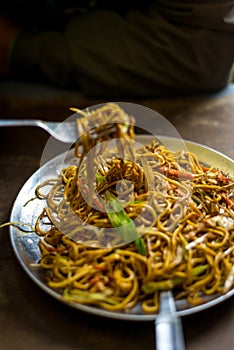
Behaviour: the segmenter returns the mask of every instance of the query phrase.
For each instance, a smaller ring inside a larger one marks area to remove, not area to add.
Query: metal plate
[[[39,237],[34,233],[24,233],[12,225],[10,228],[10,236],[13,249],[20,263],[25,271],[34,282],[47,293],[60,301],[85,312],[110,318],[126,320],[143,321],[148,321],[155,320],[156,314],[143,314],[138,306],[127,312],[113,312],[103,310],[94,306],[88,306],[66,301],[62,298],[59,292],[48,287],[45,273],[40,269],[34,265],[38,263],[40,256],[38,245]],[[34,225],[37,217],[41,212],[45,203],[40,200],[34,200],[25,205],[27,201],[35,196],[35,189],[37,185],[47,178],[56,177],[59,173],[62,167],[67,166],[63,163],[64,155],[61,155],[54,158],[40,168],[29,178],[20,191],[13,206],[10,220],[13,222],[22,222]],[[188,141],[166,137],[160,137],[160,139],[168,148],[177,149],[181,149],[182,141],[185,148],[197,155],[198,159],[203,163],[212,165],[220,169],[229,174],[231,178],[234,178],[234,161],[226,156],[212,149],[202,145]],[[194,313],[211,307],[229,298],[234,295],[234,288],[224,295],[213,295],[204,299],[204,303],[201,305],[190,307],[185,300],[176,301],[177,315],[182,316]],[[138,136],[137,141],[145,144],[149,143],[153,136]],[[74,159],[73,150],[70,150],[67,165]]]

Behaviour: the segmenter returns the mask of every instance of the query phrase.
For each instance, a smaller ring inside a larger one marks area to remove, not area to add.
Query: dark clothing
[[[100,3],[92,8],[81,10],[63,11],[67,16],[62,28],[54,30],[41,31],[34,33],[23,31],[18,37],[13,48],[11,58],[12,74],[24,79],[41,80],[64,87],[78,87],[85,95],[108,98],[135,97],[154,97],[193,93],[210,92],[224,87],[230,78],[230,73],[234,58],[234,1],[190,0],[157,0],[153,1],[142,1],[143,7],[138,0],[136,7],[128,6],[119,10],[111,8],[108,1],[101,9]]]

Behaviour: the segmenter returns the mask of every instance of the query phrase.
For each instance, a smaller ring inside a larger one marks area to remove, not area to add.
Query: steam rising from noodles
[[[41,238],[39,245],[41,252],[40,266],[47,271],[48,286],[62,290],[63,297],[71,301],[89,305],[93,304],[105,309],[115,311],[126,311],[140,303],[143,313],[154,313],[158,311],[158,298],[160,290],[173,288],[176,299],[186,298],[192,306],[202,302],[202,296],[217,293],[225,293],[232,288],[234,276],[234,197],[233,192],[234,182],[220,170],[202,165],[194,154],[183,150],[173,152],[156,140],[148,145],[140,145],[134,142],[134,131],[133,118],[129,116],[116,104],[110,103],[89,113],[82,112],[85,117],[77,119],[77,127],[82,135],[74,150],[77,162],[63,169],[58,178],[49,180],[39,185],[36,191],[38,198],[45,199],[47,204],[36,223],[36,232]],[[102,131],[109,128],[109,136]],[[95,129],[95,134],[89,131]]]

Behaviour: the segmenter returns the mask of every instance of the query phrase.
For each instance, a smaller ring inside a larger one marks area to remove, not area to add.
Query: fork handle
[[[156,345],[156,350],[185,350],[185,346],[182,328],[181,319],[178,317],[172,314],[163,314],[161,315],[159,314],[156,319],[155,322]]]
[[[7,127],[24,126],[37,126],[39,121],[40,120],[32,119],[0,119],[0,127]]]

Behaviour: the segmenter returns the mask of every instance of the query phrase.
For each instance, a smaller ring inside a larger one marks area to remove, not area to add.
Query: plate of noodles
[[[87,134],[71,149],[67,153],[56,156],[41,167],[28,179],[20,191],[12,207],[10,234],[12,246],[17,257],[24,270],[37,285],[54,298],[79,310],[110,318],[141,321],[154,320],[158,312],[160,290],[172,289],[174,296],[178,315],[186,315],[207,309],[234,295],[234,162],[226,156],[208,147],[189,141],[183,141],[185,147],[181,151],[181,140],[165,136],[140,135],[136,136],[131,128],[118,121],[118,132],[109,138],[118,140],[115,145],[96,148],[99,140],[95,140],[95,146],[88,138]],[[86,145],[91,145],[95,151],[90,158],[88,154],[92,150]],[[91,159],[95,165],[89,165]]]

